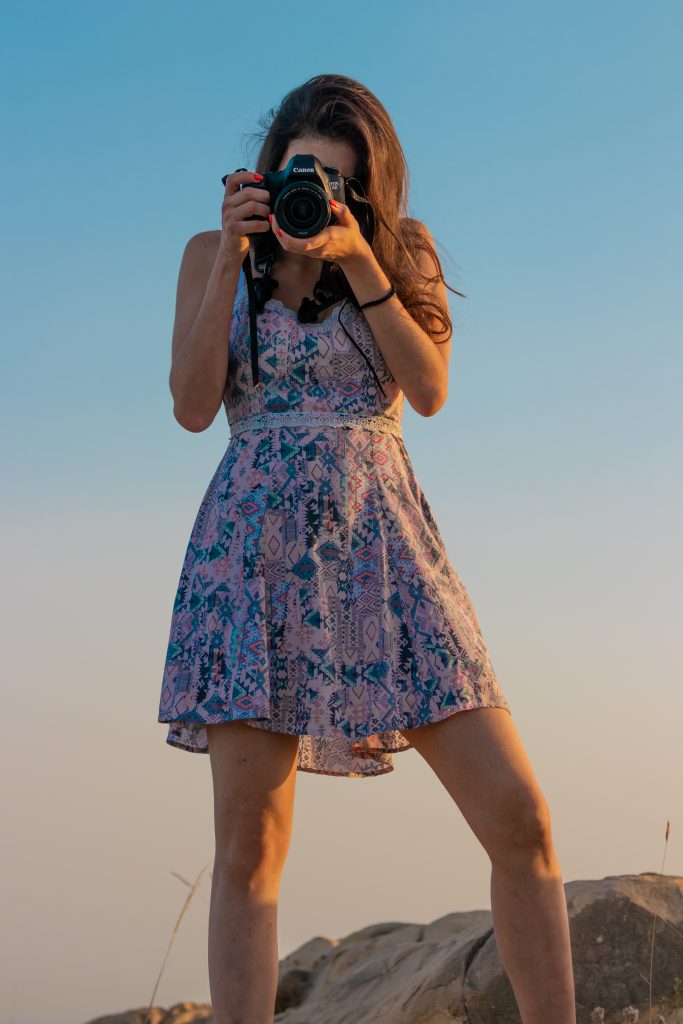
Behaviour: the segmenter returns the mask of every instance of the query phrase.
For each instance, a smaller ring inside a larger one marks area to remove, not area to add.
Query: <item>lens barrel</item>
[[[305,238],[315,236],[330,223],[331,211],[329,200],[324,190],[312,182],[297,181],[283,188],[275,204],[275,214],[278,222],[284,231],[295,237]]]

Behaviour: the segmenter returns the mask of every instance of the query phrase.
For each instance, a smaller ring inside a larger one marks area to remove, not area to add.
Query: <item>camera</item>
[[[330,198],[345,202],[344,178],[338,168],[324,167],[314,155],[295,154],[281,171],[266,172],[258,187],[268,190],[271,208],[282,230],[295,238],[310,238],[337,220],[331,209]],[[264,219],[256,214],[246,219]],[[248,187],[243,183],[240,188]]]
[[[283,231],[296,238],[308,238],[317,234],[329,225],[337,221],[330,204],[330,198],[342,203],[346,202],[345,180],[339,168],[325,167],[313,154],[294,154],[282,170],[266,172],[262,181],[255,183],[240,183],[240,189],[253,186],[269,191],[269,205]],[[272,229],[250,235],[250,243],[254,252],[254,260],[257,271],[262,274],[267,274],[273,261],[275,241]],[[251,214],[246,220],[265,220],[261,215]]]
[[[338,220],[332,210],[330,199],[348,206],[368,244],[372,246],[375,230],[375,213],[371,202],[367,199],[362,182],[354,176],[345,179],[339,168],[325,167],[314,154],[294,154],[282,170],[266,172],[260,182],[240,183],[240,189],[255,186],[267,190],[269,205],[284,233],[297,238],[311,238]],[[243,267],[249,300],[250,344],[252,376],[255,386],[259,381],[256,313],[262,313],[278,283],[271,275],[276,253],[276,240],[270,224],[268,231],[249,233],[249,252],[244,256]],[[301,323],[315,322],[319,312],[327,308],[339,297],[355,298],[340,267],[332,261],[323,261],[320,279],[313,288],[316,301],[304,297],[298,315]],[[258,214],[252,214],[244,220],[266,220]],[[253,253],[255,270],[259,276],[253,275],[251,257]],[[229,175],[224,175],[221,180],[224,188]],[[242,166],[237,171],[248,170]]]
[[[325,167],[314,154],[294,154],[282,170],[266,172],[260,182],[240,183],[240,189],[256,186],[268,191],[268,203],[283,231],[291,236],[302,239],[313,237],[338,219],[332,211],[330,200],[333,199],[348,206],[368,244],[372,245],[375,229],[375,217],[372,205],[365,195],[362,183],[355,177],[344,178],[339,168]],[[254,258],[254,267],[259,277],[254,279],[257,306],[259,313],[277,285],[270,275],[278,247],[273,230],[269,227],[268,231],[249,233],[249,245]],[[247,278],[251,279],[251,262],[248,253],[243,264]],[[251,214],[246,220],[266,220],[261,215]],[[221,179],[224,187],[228,176],[224,175]],[[247,170],[242,166],[238,171]]]

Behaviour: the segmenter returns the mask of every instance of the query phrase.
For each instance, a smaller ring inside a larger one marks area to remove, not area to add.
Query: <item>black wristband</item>
[[[362,304],[359,307],[361,310],[367,307],[379,304],[389,299],[392,295],[396,294],[394,286],[392,285],[388,293],[382,297],[378,299],[369,301]]]

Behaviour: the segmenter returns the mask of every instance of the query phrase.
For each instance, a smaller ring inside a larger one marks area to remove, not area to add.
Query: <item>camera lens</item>
[[[317,215],[316,207],[308,196],[301,196],[294,199],[288,207],[288,213],[292,221],[301,227],[308,227],[315,219]]]
[[[275,208],[276,217],[283,230],[296,237],[311,237],[318,233],[328,225],[330,218],[330,208],[328,199],[324,191],[313,183],[294,183],[288,188],[283,189]]]

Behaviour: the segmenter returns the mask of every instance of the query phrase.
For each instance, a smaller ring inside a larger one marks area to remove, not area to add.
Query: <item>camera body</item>
[[[355,177],[345,178],[338,168],[326,167],[312,154],[294,154],[283,170],[267,172],[256,186],[269,192],[269,204],[283,231],[294,237],[301,238],[312,237],[337,220],[329,201],[333,198],[346,205],[358,222],[361,233],[368,243],[372,245],[375,232],[375,213],[365,195],[362,183]],[[277,246],[273,230],[269,227],[268,231],[249,233],[249,242],[257,273],[263,277],[268,277],[275,258]],[[251,214],[245,220],[265,220],[261,215]],[[257,183],[240,183],[240,190]],[[227,174],[220,179],[225,187]],[[266,282],[259,281],[262,291]],[[243,167],[236,170],[247,170]]]
[[[324,167],[313,154],[294,154],[282,171],[266,172],[257,187],[267,189],[269,193],[269,205],[283,231],[296,238],[308,238],[317,234],[330,224],[336,223],[337,219],[331,209],[330,198],[345,203],[345,181],[338,168]],[[276,242],[273,229],[267,231],[250,234],[250,242],[254,255],[254,264],[258,273],[264,275],[269,274],[275,255]],[[266,219],[256,213],[244,219]],[[249,185],[242,183],[240,189]]]
[[[258,187],[268,190],[270,207],[283,231],[296,238],[310,238],[337,221],[330,204],[330,198],[345,203],[344,178],[338,168],[324,167],[314,155],[294,154],[282,171],[266,172]],[[257,215],[252,215],[249,219],[264,219]],[[248,187],[242,183],[241,188]]]

